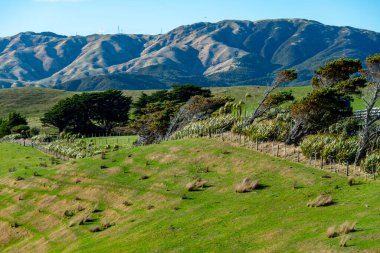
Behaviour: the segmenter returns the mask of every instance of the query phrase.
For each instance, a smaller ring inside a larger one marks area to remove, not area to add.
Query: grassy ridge
[[[47,157],[35,150],[8,144],[0,144],[1,154],[0,174],[2,175],[0,185],[0,225],[4,231],[12,231],[11,222],[18,222],[22,226],[15,228],[26,235],[21,239],[14,238],[5,242],[4,236],[0,235],[1,248],[6,252],[16,248],[23,251],[79,252],[248,252],[357,252],[361,250],[377,253],[380,249],[379,237],[380,233],[378,182],[369,181],[349,187],[345,177],[332,173],[325,172],[287,161],[260,154],[246,149],[233,147],[226,143],[213,140],[195,139],[166,142],[161,144],[133,148],[108,154],[104,160],[97,158],[78,160],[63,164],[40,167],[40,161],[47,162]],[[341,224],[345,221],[357,221],[358,231],[353,233],[348,248],[339,248],[339,238],[328,239],[325,232],[329,226]],[[247,176],[260,180],[262,187],[250,193],[240,194],[234,192],[234,186]],[[307,208],[306,203],[321,193],[331,194],[336,204],[327,207]],[[187,192],[184,186],[198,176],[207,181],[211,187],[195,192]],[[107,222],[114,225],[101,232],[89,232],[93,227]],[[65,216],[65,210],[78,210],[78,205],[86,209],[74,212],[72,216]],[[91,214],[92,220],[79,225],[79,221]],[[16,175],[24,175],[25,180],[15,181]],[[9,172],[9,166],[18,168],[15,172]],[[33,176],[32,170],[41,176]],[[93,213],[95,205],[99,211]]]

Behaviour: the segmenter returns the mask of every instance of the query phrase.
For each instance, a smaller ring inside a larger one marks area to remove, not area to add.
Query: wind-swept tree
[[[279,72],[269,88],[265,91],[263,99],[261,101],[256,109],[245,122],[244,125],[247,126],[252,124],[255,120],[256,119],[262,116],[267,112],[269,111],[270,107],[268,107],[268,103],[266,102],[268,98],[272,93],[274,90],[281,86],[281,85],[296,79],[298,75],[296,71],[291,69],[286,69],[288,70],[283,70]]]
[[[355,159],[355,164],[358,165],[359,161],[365,156],[367,151],[371,144],[372,140],[376,139],[379,134],[376,130],[376,123],[380,118],[378,114],[374,114],[373,110],[377,101],[379,100],[380,96],[380,54],[375,55],[371,56],[366,59],[367,69],[362,72],[367,78],[369,82],[368,86],[365,89],[362,94],[362,99],[366,106],[364,122],[362,129],[359,136],[359,145],[357,153]]]
[[[351,78],[353,74],[358,73],[362,66],[360,60],[344,59],[337,59],[326,64],[315,72],[316,76],[312,80],[313,91],[292,106],[291,112],[294,124],[285,143],[289,144],[298,143],[305,134],[312,134],[328,127],[339,120],[352,114],[352,110],[350,102],[352,98],[351,95],[360,93],[360,90],[368,83],[364,77],[359,77]]]

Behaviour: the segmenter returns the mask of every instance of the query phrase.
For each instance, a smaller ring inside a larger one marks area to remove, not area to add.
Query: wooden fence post
[[[323,156],[321,156],[321,169],[323,170],[324,163],[323,160]]]

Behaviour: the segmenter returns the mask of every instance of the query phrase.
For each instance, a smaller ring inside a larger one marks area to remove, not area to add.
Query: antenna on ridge
[[[118,24],[118,33],[120,33],[120,28]]]

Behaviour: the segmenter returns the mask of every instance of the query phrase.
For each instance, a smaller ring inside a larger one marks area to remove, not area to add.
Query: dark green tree
[[[174,101],[174,103],[183,103],[187,101],[192,97],[198,95],[205,97],[210,97],[212,92],[208,89],[205,89],[200,87],[188,84],[189,85],[173,85],[171,90],[160,90],[155,92],[149,95],[143,92],[134,104],[134,114],[137,118],[143,115],[143,109],[149,104],[160,102],[170,101]]]
[[[2,137],[4,136],[12,133],[11,129],[21,125],[26,126],[28,125],[26,118],[19,113],[15,112],[10,112],[7,118],[3,119],[0,120],[0,137]]]
[[[42,124],[53,126],[58,128],[60,132],[64,131],[83,134],[85,135],[99,132],[109,134],[112,128],[121,124],[125,124],[128,120],[128,114],[132,102],[131,98],[123,95],[121,91],[110,90],[103,92],[98,92],[77,94],[69,98],[59,101],[51,110],[47,112],[41,120]]]

